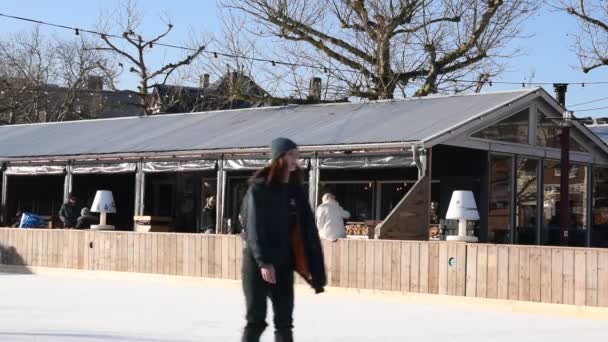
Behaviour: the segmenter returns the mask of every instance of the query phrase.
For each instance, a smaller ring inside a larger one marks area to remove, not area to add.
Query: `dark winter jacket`
[[[327,283],[322,249],[313,214],[302,186],[294,184],[286,185],[268,185],[262,180],[258,180],[250,188],[245,198],[246,216],[246,228],[245,239],[247,248],[252,254],[258,265],[269,264],[280,267],[293,262],[293,250],[302,250],[309,274],[302,274],[300,269],[296,270],[319,294]],[[296,203],[296,211],[298,231],[289,226],[289,194],[291,194]],[[299,243],[301,248],[293,248],[292,243]],[[293,232],[297,232],[297,236],[289,236]]]
[[[82,206],[78,204],[73,204],[69,202],[65,202],[61,207],[59,212],[59,216],[64,223],[76,226],[77,220],[81,214]]]

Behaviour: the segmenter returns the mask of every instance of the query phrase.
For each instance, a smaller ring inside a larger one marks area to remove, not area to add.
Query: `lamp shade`
[[[97,191],[92,205],[91,212],[104,213],[116,213],[116,208],[112,193],[112,191],[102,190]]]
[[[446,215],[446,219],[453,220],[458,220],[462,219],[475,221],[480,219],[473,193],[474,192],[468,191],[454,191],[452,195],[448,210]]]

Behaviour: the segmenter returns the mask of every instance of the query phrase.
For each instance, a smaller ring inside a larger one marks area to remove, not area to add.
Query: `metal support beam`
[[[65,168],[64,189],[63,197],[63,201],[66,202],[68,201],[69,193],[72,192],[73,188],[73,179],[71,163],[69,161]]]
[[[224,224],[225,208],[225,193],[226,189],[227,173],[224,169],[224,157],[218,159],[217,176],[217,183],[216,206],[216,233],[225,233],[226,228]]]
[[[139,216],[143,215],[144,209],[145,178],[145,174],[143,171],[143,162],[141,159],[137,164],[137,168],[135,176],[135,199],[134,212],[134,216]]]
[[[320,170],[319,165],[319,159],[317,155],[310,159],[311,167],[309,174],[309,200],[312,210],[315,211],[319,203],[318,197],[319,197]]]
[[[561,173],[560,178],[560,204],[559,208],[560,212],[559,216],[560,218],[560,244],[567,247],[569,238],[568,235],[568,231],[570,220],[570,206],[569,185],[570,163],[570,150],[569,146],[570,138],[570,112],[565,112],[562,124],[561,134],[560,138],[561,152],[560,169]]]
[[[591,240],[592,236],[591,236],[593,221],[593,203],[594,193],[593,193],[595,181],[594,176],[593,178],[594,172],[594,166],[588,166],[587,169],[587,181],[586,212],[586,246],[589,247],[591,246]]]
[[[0,200],[0,221],[1,221],[6,225],[8,225],[7,208],[6,208],[8,189],[8,176],[6,172],[2,172],[2,182]]]

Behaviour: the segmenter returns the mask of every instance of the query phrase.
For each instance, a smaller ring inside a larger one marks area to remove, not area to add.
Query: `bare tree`
[[[121,31],[118,35],[123,39],[116,39],[114,35],[102,35],[101,38],[106,46],[97,49],[114,53],[128,65],[128,70],[138,76],[139,84],[137,94],[140,98],[140,104],[146,114],[151,114],[151,102],[150,91],[156,84],[165,84],[172,73],[182,66],[188,65],[204,51],[206,45],[199,45],[190,49],[189,53],[177,62],[165,63],[157,68],[154,68],[147,58],[150,51],[160,44],[163,40],[172,30],[173,26],[167,18],[160,18],[167,25],[163,32],[152,38],[146,38],[138,31],[142,23],[143,17],[137,5],[137,1],[129,0],[116,12],[112,15],[103,14],[100,20],[100,27],[103,32],[111,32],[113,27],[118,27]],[[119,41],[127,41],[127,45],[121,45]],[[119,66],[124,67],[122,61]]]
[[[105,57],[93,50],[88,42],[82,39],[72,41],[53,39],[43,36],[38,27],[30,32],[19,33],[0,42],[0,124],[47,122],[93,118],[107,107],[99,88],[94,90],[88,89],[89,81],[95,77],[103,83],[100,66],[108,63]]]
[[[503,71],[505,58],[517,51],[505,51],[506,45],[519,36],[521,23],[537,9],[539,2],[531,0],[329,0],[221,0],[224,7],[246,13],[261,36],[278,37],[284,44],[276,52],[280,55],[291,52],[290,56],[298,61],[329,70],[323,70],[347,84],[353,94],[370,98],[392,98],[398,88],[405,96],[410,90],[418,97],[445,90],[459,91],[476,88],[476,82],[466,83],[459,82],[460,78],[482,79],[481,75],[493,76]],[[305,50],[293,47],[307,45]],[[331,60],[330,69],[324,61]]]
[[[580,30],[576,36],[575,46],[582,70],[586,73],[597,68],[608,65],[608,2],[601,0],[570,0],[561,2],[562,8],[578,20]]]

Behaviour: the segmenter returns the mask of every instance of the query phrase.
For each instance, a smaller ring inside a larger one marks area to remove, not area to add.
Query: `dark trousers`
[[[246,248],[243,253],[242,276],[243,287],[246,303],[246,319],[247,323],[243,332],[242,342],[258,342],[263,332],[267,326],[266,320],[267,308],[267,299],[270,298],[273,308],[274,315],[275,337],[275,342],[289,342],[293,341],[292,329],[293,325],[294,291],[294,272],[291,266],[275,267],[276,273],[277,283],[273,285],[265,282],[261,275],[260,269],[250,252]]]

